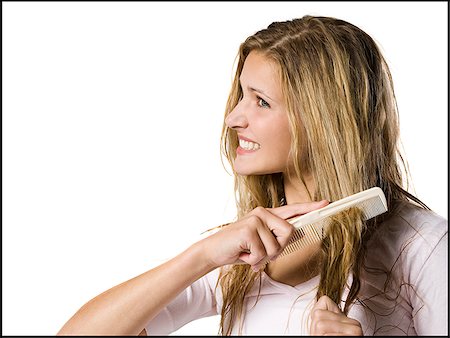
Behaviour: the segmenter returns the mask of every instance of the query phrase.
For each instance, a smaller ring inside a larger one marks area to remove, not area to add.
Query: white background
[[[3,158],[3,219],[3,335],[53,335],[87,301],[103,291],[151,268],[185,249],[205,229],[231,220],[234,215],[233,182],[222,166],[219,153],[219,140],[225,103],[231,82],[233,62],[240,43],[247,37],[271,23],[309,14],[339,17],[359,26],[379,43],[392,71],[399,106],[402,138],[417,195],[437,212],[447,218],[447,2],[253,2],[249,3],[67,2],[2,2],[3,78],[2,150]],[[218,316],[189,323],[176,334],[217,334]]]

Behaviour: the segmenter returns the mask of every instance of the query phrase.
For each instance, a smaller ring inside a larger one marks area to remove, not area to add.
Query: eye
[[[258,105],[261,107],[266,108],[270,108],[270,105],[265,100],[258,96],[257,95]]]

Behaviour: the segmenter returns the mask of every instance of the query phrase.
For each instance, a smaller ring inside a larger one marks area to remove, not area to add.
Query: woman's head
[[[344,311],[356,297],[359,289],[359,274],[365,253],[365,244],[382,219],[390,213],[394,200],[413,200],[426,208],[423,203],[403,189],[402,168],[406,178],[408,173],[398,148],[399,135],[398,114],[391,76],[387,64],[373,39],[360,29],[347,22],[333,18],[307,16],[284,22],[275,22],[246,39],[240,46],[235,77],[227,103],[222,139],[222,151],[232,165],[234,173],[238,218],[258,206],[278,207],[284,196],[284,180],[296,181],[306,186],[305,181],[312,182],[310,197],[314,200],[326,199],[333,201],[375,186],[383,189],[390,212],[364,223],[358,210],[352,210],[334,219],[322,244],[320,271],[321,279],[316,297],[326,294],[339,304],[350,271],[353,276]],[[223,301],[221,329],[230,334],[230,325],[242,315],[244,297],[258,275],[245,266],[240,265],[223,272],[221,280]]]
[[[246,39],[239,51],[236,74],[226,109],[226,123],[223,134],[223,151],[233,166],[237,175],[237,190],[245,190],[254,185],[263,186],[262,180],[275,188],[275,181],[281,178],[280,172],[302,182],[307,174],[312,176],[314,184],[313,199],[327,199],[332,201],[374,186],[380,186],[388,195],[388,202],[399,197],[398,188],[402,186],[401,172],[397,163],[399,154],[397,146],[398,136],[398,117],[390,72],[384,59],[372,38],[354,25],[334,18],[306,16],[300,19],[274,23]],[[264,145],[254,145],[258,150],[244,154],[238,146],[241,135],[257,142],[266,136],[271,138],[271,145],[278,149],[270,152],[274,156],[263,159]],[[270,123],[275,115],[277,120],[267,134],[253,135],[252,128],[265,122]],[[274,93],[277,99],[275,103],[251,86],[260,86]],[[273,206],[277,193],[273,192],[265,200]],[[250,196],[256,202],[262,202],[256,193]],[[256,59],[261,69],[253,67]],[[266,70],[265,77],[261,75],[260,69]]]

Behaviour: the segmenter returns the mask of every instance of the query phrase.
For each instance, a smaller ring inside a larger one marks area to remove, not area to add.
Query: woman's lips
[[[260,144],[252,140],[242,136],[239,136],[239,145],[237,149],[237,153],[240,154],[247,154],[252,153],[260,149],[261,148]]]

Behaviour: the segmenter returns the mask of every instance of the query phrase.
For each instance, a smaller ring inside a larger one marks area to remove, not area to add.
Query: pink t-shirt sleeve
[[[418,335],[448,335],[448,232],[444,232],[440,237],[438,232],[434,237],[428,237],[421,246],[415,258],[420,262],[421,269],[417,271],[411,271],[415,292],[411,292],[410,300],[413,310],[412,316],[414,323],[415,330]]]
[[[186,324],[197,319],[218,314],[216,308],[216,300],[214,294],[215,282],[217,279],[217,271],[215,270],[202,277],[184,290],[155,317],[145,326],[148,335],[167,335],[177,330]]]

